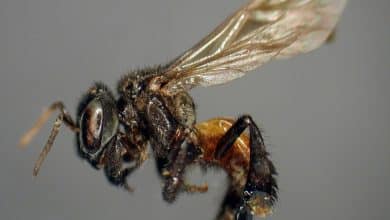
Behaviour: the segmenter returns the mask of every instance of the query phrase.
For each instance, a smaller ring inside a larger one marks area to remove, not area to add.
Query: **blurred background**
[[[225,173],[214,169],[204,175],[195,169],[191,178],[196,183],[208,182],[210,189],[208,194],[180,195],[175,204],[169,205],[162,200],[161,183],[155,171],[154,160],[149,160],[128,181],[136,190],[132,195],[109,184],[102,171],[95,171],[84,161],[77,157],[73,134],[68,129],[62,129],[38,177],[32,179],[32,167],[48,136],[54,116],[26,150],[17,149],[18,139],[35,121],[43,108],[56,100],[62,100],[73,115],[83,92],[95,81],[103,81],[115,89],[117,80],[130,69],[167,62],[193,45],[242,4],[244,0],[229,1],[221,0],[67,0],[1,0],[0,6],[0,219],[80,219],[85,220],[116,219],[178,219],[209,220],[215,216],[227,185]],[[390,158],[390,73],[390,14],[390,2],[386,0],[367,1],[363,0],[350,0],[340,22],[335,42],[313,52],[288,60],[273,62],[230,84],[209,88],[196,89],[191,92],[197,104],[198,121],[218,116],[237,116],[244,113],[251,114],[265,132],[268,148],[279,171],[280,199],[270,219],[302,220],[317,219],[390,219],[388,208],[390,201],[389,178]]]

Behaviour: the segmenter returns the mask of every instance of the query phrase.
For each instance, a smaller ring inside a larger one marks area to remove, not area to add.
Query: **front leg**
[[[133,148],[127,140],[128,140],[126,136],[122,134],[118,134],[117,137],[113,138],[106,148],[103,152],[99,161],[99,165],[104,168],[105,173],[110,182],[115,185],[124,187],[127,191],[132,192],[133,188],[129,186],[126,178],[142,164],[139,159],[142,155],[146,154],[146,148]],[[130,162],[136,160],[136,164],[128,167],[123,166],[124,162]]]

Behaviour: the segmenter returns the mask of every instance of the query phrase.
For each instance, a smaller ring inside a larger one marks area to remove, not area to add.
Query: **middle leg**
[[[161,174],[165,179],[163,191],[163,198],[168,202],[173,202],[177,195],[180,190],[190,193],[204,193],[208,191],[208,184],[198,185],[191,184],[185,181],[184,176],[185,169],[187,165],[192,163],[200,154],[199,148],[197,146],[196,136],[192,133],[195,131],[186,130],[188,131],[179,132],[172,144],[174,150],[168,155],[168,159],[166,161],[166,165]]]
[[[194,151],[189,150],[189,146],[196,143],[192,130],[195,120],[193,104],[188,95],[184,94],[174,97],[164,97],[158,94],[152,94],[146,108],[145,118],[147,123],[147,128],[150,138],[149,140],[152,146],[157,162],[157,167],[161,175],[164,179],[163,195],[163,199],[172,203],[175,199],[179,190],[183,189],[191,192],[198,191],[204,192],[208,188],[195,186],[184,183],[183,177],[185,168],[193,156]],[[178,107],[172,109],[172,106]]]

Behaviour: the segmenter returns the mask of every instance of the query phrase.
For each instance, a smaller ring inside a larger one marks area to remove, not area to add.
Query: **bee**
[[[203,167],[213,165],[219,166],[226,171],[230,179],[229,187],[220,208],[217,219],[251,219],[255,216],[266,216],[272,212],[272,208],[277,200],[278,185],[276,179],[277,172],[268,153],[260,130],[250,115],[242,115],[236,119],[227,117],[218,117],[199,123],[196,119],[196,111],[193,100],[187,91],[198,86],[205,87],[227,83],[272,60],[287,58],[314,50],[324,43],[331,36],[347,0],[251,0],[228,18],[213,31],[193,47],[168,64],[141,69],[130,72],[119,80],[116,95],[102,83],[94,83],[84,95],[77,110],[77,120],[73,120],[62,102],[54,102],[40,117],[36,123],[19,141],[22,146],[27,145],[54,112],[59,111],[48,139],[34,167],[33,176],[37,175],[44,160],[51,148],[62,124],[66,125],[76,134],[80,156],[85,159],[95,168],[103,169],[110,182],[127,190],[133,191],[126,179],[133,171],[140,167],[148,157],[148,144],[150,144],[163,184],[162,196],[164,200],[170,203],[174,201],[179,192],[207,192],[207,185],[194,185],[187,182],[184,178],[186,167],[191,164],[197,164]]]

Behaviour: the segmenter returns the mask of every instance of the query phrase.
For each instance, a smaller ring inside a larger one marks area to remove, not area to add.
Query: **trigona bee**
[[[207,192],[207,185],[192,185],[183,178],[187,164],[198,164],[202,166],[217,165],[224,169],[230,178],[229,188],[220,208],[218,219],[251,219],[255,216],[265,216],[271,213],[273,204],[277,201],[277,183],[275,177],[277,173],[264,144],[262,134],[251,115],[242,115],[236,119],[228,117],[218,117],[202,122],[197,122],[193,100],[187,91],[198,86],[206,87],[226,83],[243,76],[248,72],[272,60],[290,57],[316,49],[325,42],[332,33],[345,4],[346,0],[251,0],[227,19],[196,45],[168,64],[131,71],[119,80],[116,95],[102,83],[95,83],[87,91],[80,103],[77,112],[77,120],[73,120],[62,102],[55,102],[42,114],[33,128],[22,137],[21,144],[26,146],[54,111],[60,111],[47,142],[39,157],[34,168],[33,175],[37,175],[43,161],[49,151],[63,123],[77,135],[79,154],[95,167],[103,169],[110,182],[131,191],[126,178],[148,158],[147,145],[150,144],[163,182],[163,199],[168,202],[173,202],[180,191]]]

